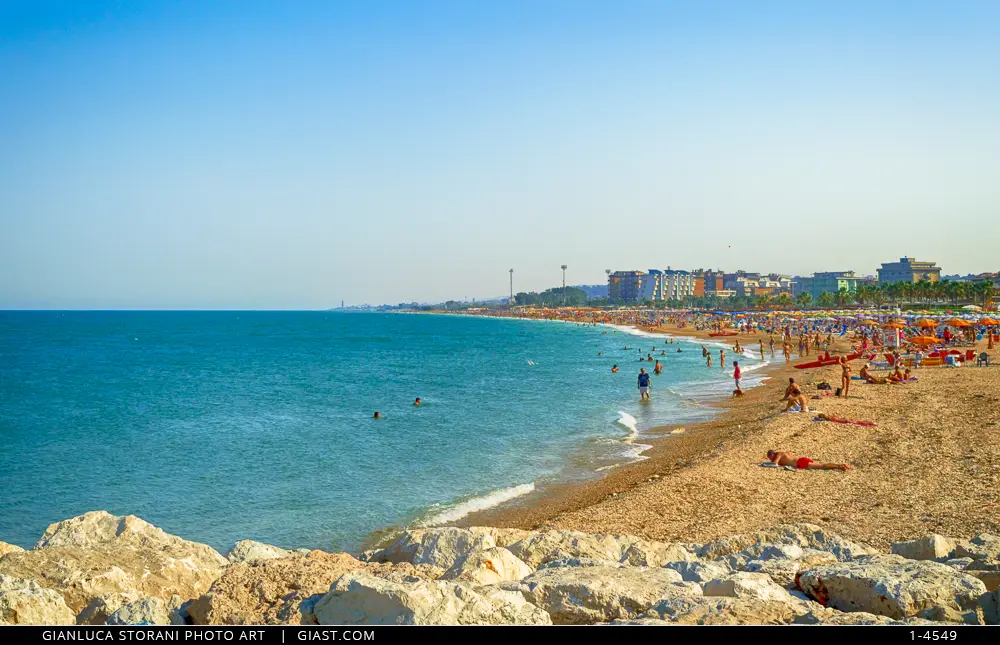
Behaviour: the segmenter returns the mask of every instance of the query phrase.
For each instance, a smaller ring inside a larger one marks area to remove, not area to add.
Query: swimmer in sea
[[[654,367],[654,374],[659,374],[661,373],[663,368],[662,367],[661,363],[657,360]]]
[[[375,411],[373,417],[373,419],[380,419],[382,418],[379,412],[377,411]]]
[[[417,397],[414,402],[413,405],[419,407],[421,404],[421,398],[419,397]]]
[[[619,370],[618,366],[616,364],[612,366],[611,372],[613,373],[617,373]]]

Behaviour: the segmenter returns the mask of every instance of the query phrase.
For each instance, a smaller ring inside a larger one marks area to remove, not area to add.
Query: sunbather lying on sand
[[[819,413],[815,420],[828,421],[836,423],[869,427],[873,427],[877,424],[867,421],[859,421],[846,419],[823,413]]]
[[[852,466],[845,464],[823,463],[815,462],[811,459],[807,457],[797,457],[788,453],[779,451],[769,450],[767,454],[768,460],[780,466],[791,466],[797,469],[806,469],[835,470],[846,471],[852,469]]]

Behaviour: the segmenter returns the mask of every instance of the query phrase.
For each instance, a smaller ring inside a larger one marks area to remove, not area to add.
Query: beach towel
[[[796,470],[793,466],[780,466],[772,462],[764,462],[760,464],[761,467],[772,468],[778,468],[795,472]]]

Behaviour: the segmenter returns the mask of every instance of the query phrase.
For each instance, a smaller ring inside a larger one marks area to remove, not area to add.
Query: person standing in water
[[[657,375],[662,373],[662,365],[658,360],[655,362],[654,373],[654,374],[658,374]]]
[[[711,353],[707,353],[706,356],[706,366],[711,368],[712,364],[712,357]]]
[[[742,394],[741,370],[737,361],[733,362],[734,367],[734,371],[733,376],[735,381],[736,391]]]
[[[765,355],[764,350],[764,346],[763,341],[761,338],[759,342],[760,352],[760,359],[763,360]]]
[[[773,335],[771,335],[769,339],[769,344],[771,357],[773,358],[775,354],[774,349],[775,345],[775,341],[773,337]]]
[[[649,394],[650,376],[642,367],[637,379],[639,392],[640,390],[641,400],[647,400],[650,398]]]
[[[726,355],[724,350],[720,348],[720,365],[724,370],[725,364],[725,359]]]

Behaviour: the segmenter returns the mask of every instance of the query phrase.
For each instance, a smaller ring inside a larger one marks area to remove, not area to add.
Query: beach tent
[[[961,308],[968,311],[980,311],[983,309],[982,308],[976,305],[967,305]]]

